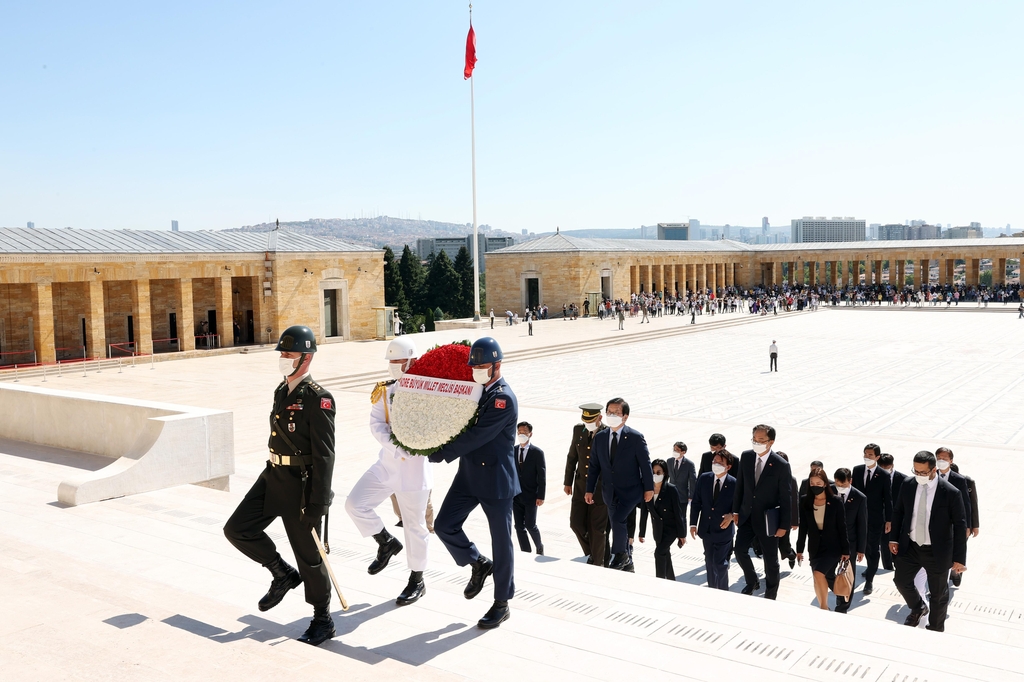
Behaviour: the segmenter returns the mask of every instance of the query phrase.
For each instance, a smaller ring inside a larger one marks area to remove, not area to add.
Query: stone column
[[[883,261],[878,259],[874,260],[874,268],[873,283],[879,285],[883,283]]]
[[[705,263],[701,263],[696,266],[697,270],[697,288],[699,293],[706,293],[707,283],[707,267]]]
[[[709,275],[708,288],[710,288],[712,292],[717,294],[717,273],[718,269],[717,264],[713,263],[708,266],[709,268]]]
[[[33,349],[36,355],[36,362],[41,363],[51,364],[56,362],[56,357],[54,335],[53,298],[52,284],[49,282],[32,284],[32,321]]]
[[[134,322],[135,352],[143,354],[153,354],[153,348],[151,313],[150,284],[149,279],[138,279],[132,281],[132,302]],[[257,289],[254,285],[253,291],[262,293],[262,288]]]
[[[664,267],[663,264],[656,264],[653,266],[652,285],[652,292],[663,292],[665,285]]]
[[[980,281],[980,259],[974,258],[970,258],[966,260],[965,267],[965,275],[968,286],[978,286]]]
[[[872,283],[872,261],[869,259],[864,259],[864,285],[869,287]]]
[[[234,345],[233,288],[231,275],[214,278],[215,302],[215,307],[217,314],[217,330],[221,347],[229,347]]]
[[[992,273],[992,282],[993,286],[1005,285],[1006,275],[1006,258],[993,258],[992,261],[993,266]]]
[[[195,349],[195,333],[192,280],[188,278],[182,278],[177,281],[176,290],[179,307],[177,317],[178,349],[182,351],[190,351]]]
[[[630,294],[638,292],[639,288],[639,265],[629,265],[630,273]]]
[[[915,285],[919,290],[923,287],[930,285],[930,259],[921,259],[918,263],[918,272],[915,272]]]
[[[697,281],[696,264],[685,264],[687,274],[686,278],[687,282],[687,289],[690,294],[695,293],[697,289]]]
[[[780,282],[781,276],[781,264],[774,261],[770,263],[770,286],[778,286]]]
[[[645,292],[648,293],[652,292],[654,288],[653,275],[653,264],[648,264],[645,268],[645,278],[644,282],[645,286]]]
[[[105,331],[105,320],[104,287],[102,281],[95,280],[87,282],[87,293],[88,297],[87,308],[88,312],[86,322],[86,337],[87,355],[91,358],[105,358],[107,354]]]

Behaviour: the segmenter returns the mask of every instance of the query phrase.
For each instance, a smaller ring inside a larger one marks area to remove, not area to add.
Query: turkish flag
[[[471,23],[467,37],[466,50],[466,56],[464,72],[464,79],[468,79],[472,77],[473,70],[477,61],[476,52],[476,44],[475,33]]]

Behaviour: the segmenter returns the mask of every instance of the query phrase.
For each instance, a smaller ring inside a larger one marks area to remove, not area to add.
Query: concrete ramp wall
[[[226,490],[229,475],[234,472],[233,433],[233,416],[230,412],[58,390],[3,384],[0,389],[0,437],[108,457],[114,461],[96,472],[82,471],[61,482],[58,488],[58,501],[71,506],[185,484],[201,484]]]

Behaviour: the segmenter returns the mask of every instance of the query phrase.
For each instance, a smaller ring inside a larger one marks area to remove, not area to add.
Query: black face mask
[[[821,494],[825,492],[825,487],[821,486],[809,486],[809,490],[812,495],[816,496]]]

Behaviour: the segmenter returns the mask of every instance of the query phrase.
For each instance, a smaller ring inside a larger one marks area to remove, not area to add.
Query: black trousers
[[[592,564],[602,566],[610,551],[608,514],[606,505],[596,503],[592,505],[585,504],[585,486],[578,486],[574,489],[570,511],[570,528],[576,536],[584,554],[588,555]]]
[[[752,515],[738,527],[735,542],[735,554],[737,562],[743,570],[746,583],[753,586],[758,580],[749,551],[755,535],[761,546],[764,564],[766,583],[765,598],[772,599],[776,598],[779,586],[779,576],[780,568],[778,550],[778,538],[769,535],[762,529],[754,530],[753,517],[761,515]]]
[[[525,552],[531,552],[530,538],[532,538],[536,550],[542,551],[543,545],[539,529],[536,522],[538,509],[535,496],[527,494],[521,494],[514,497],[512,509],[515,529],[521,550]]]
[[[675,581],[676,577],[673,567],[671,556],[671,549],[679,536],[676,528],[660,524],[653,528],[656,545],[654,553],[656,577]]]
[[[777,353],[770,353],[770,371],[778,371],[777,364]]]
[[[914,610],[920,610],[925,605],[914,584],[914,579],[921,568],[925,569],[930,594],[929,613],[929,626],[935,631],[943,631],[949,600],[948,577],[952,563],[951,559],[937,557],[929,545],[921,546],[909,541],[906,551],[902,550],[894,558],[895,568],[894,585],[903,597],[908,607]]]
[[[879,537],[881,563],[884,569],[890,571],[894,569],[894,557],[889,549],[888,541],[889,541],[887,534],[880,534]]]
[[[249,558],[265,566],[275,561],[279,556],[275,543],[264,531],[279,515],[265,513],[264,508],[268,495],[268,469],[265,469],[228,520],[224,528],[225,535],[232,545]],[[294,508],[294,512],[280,515],[297,563],[297,568],[303,580],[306,602],[313,605],[329,603],[331,596],[330,578],[311,534],[312,525],[301,521],[299,513],[301,499],[288,500],[284,506]],[[271,485],[270,495],[275,492]]]
[[[865,553],[866,564],[866,568],[863,574],[865,581],[872,581],[878,569],[881,555],[881,544],[883,541],[883,535],[884,525],[876,528],[868,527],[867,534],[867,545]]]

